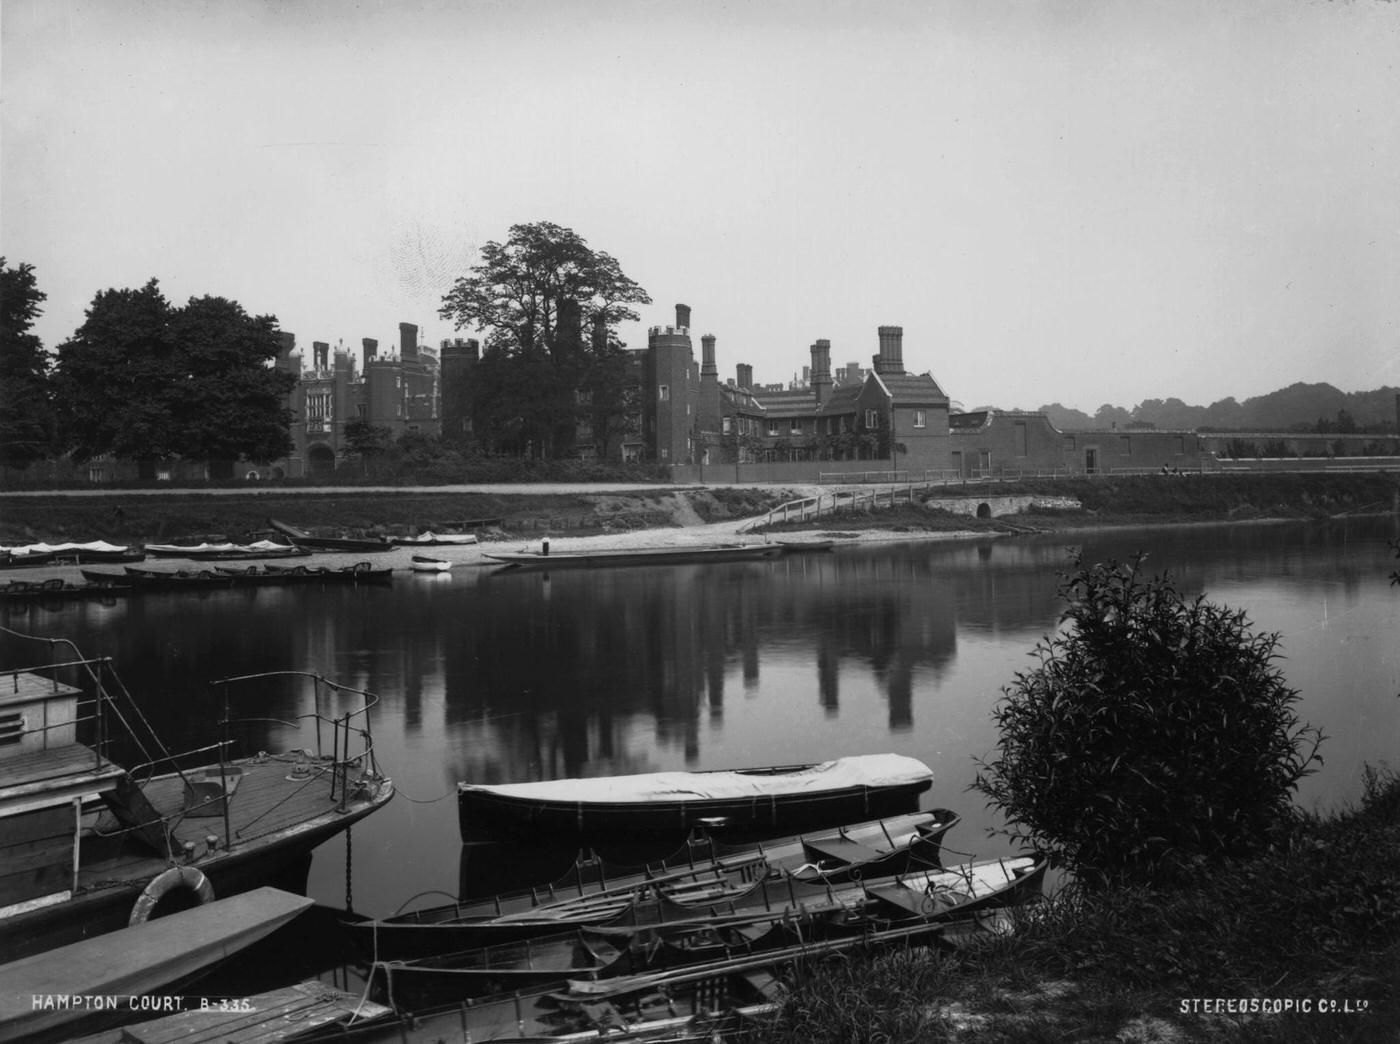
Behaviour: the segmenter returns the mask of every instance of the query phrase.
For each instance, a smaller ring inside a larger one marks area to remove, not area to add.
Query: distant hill
[[[1145,400],[1130,410],[1106,404],[1093,415],[1055,403],[1039,407],[1059,429],[1152,427],[1156,428],[1284,431],[1302,427],[1311,428],[1320,421],[1335,422],[1344,410],[1359,429],[1376,433],[1396,431],[1396,396],[1400,388],[1386,386],[1370,391],[1346,393],[1327,383],[1308,384],[1300,383],[1240,402],[1230,397],[1205,406],[1190,405],[1177,398]]]

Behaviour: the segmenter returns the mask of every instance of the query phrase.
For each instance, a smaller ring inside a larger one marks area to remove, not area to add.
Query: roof
[[[895,401],[900,404],[915,402],[932,404],[946,401],[947,397],[930,374],[886,374],[879,375],[881,381]]]
[[[856,412],[858,399],[862,388],[862,383],[835,387],[831,394],[822,405],[820,411],[821,415],[843,414]]]

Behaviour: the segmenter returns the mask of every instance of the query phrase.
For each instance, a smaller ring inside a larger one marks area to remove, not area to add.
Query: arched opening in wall
[[[316,445],[308,449],[307,456],[310,472],[314,476],[331,474],[334,470],[335,464],[335,456],[333,451],[325,445]]]
[[[280,480],[286,478],[285,470],[279,466],[274,466],[271,470],[270,477],[274,480]]]
[[[990,506],[987,502],[980,502],[976,511],[976,517],[980,519],[988,519],[992,517],[992,510]]]

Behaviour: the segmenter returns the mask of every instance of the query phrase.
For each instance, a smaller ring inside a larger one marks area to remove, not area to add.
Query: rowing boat
[[[959,821],[955,812],[940,809],[731,849],[708,860],[681,859],[610,879],[595,862],[577,864],[566,876],[549,885],[497,895],[478,901],[452,903],[345,925],[357,946],[371,959],[409,959],[462,951],[491,943],[557,933],[574,925],[597,925],[624,914],[632,899],[642,892],[683,901],[704,895],[713,899],[716,888],[743,889],[769,871],[781,872],[800,882],[844,883],[864,875],[882,876],[905,870],[938,867],[943,835]]]

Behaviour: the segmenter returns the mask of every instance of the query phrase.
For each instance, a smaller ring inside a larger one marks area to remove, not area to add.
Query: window
[[[926,411],[922,410],[915,410],[914,413],[913,427],[917,429],[926,427]]]
[[[25,731],[25,720],[22,714],[17,711],[0,715],[0,745],[17,744],[21,741]]]
[[[665,448],[661,448],[659,452],[659,456],[661,460],[667,460],[669,457],[669,449]]]
[[[661,402],[669,401],[670,396],[669,394],[670,390],[668,385],[663,384],[658,387],[659,399]]]
[[[878,427],[878,411],[874,409],[865,409],[864,426],[868,429],[874,429]]]
[[[770,436],[777,436],[779,433],[779,422],[776,420],[769,420],[767,427],[767,434]]]
[[[796,435],[801,434],[803,430],[803,427],[801,419],[793,418],[790,424],[790,433]]]
[[[726,435],[731,434],[732,428],[732,418],[728,416],[722,417],[722,433]]]

